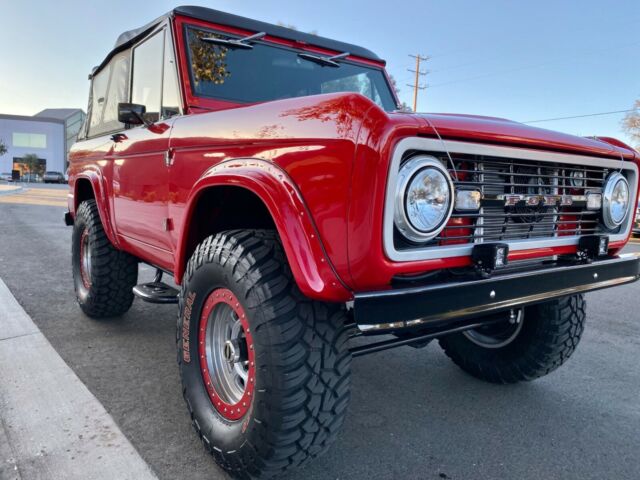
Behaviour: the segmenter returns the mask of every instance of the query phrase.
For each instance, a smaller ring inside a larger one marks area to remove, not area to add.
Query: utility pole
[[[410,57],[415,58],[416,63],[415,70],[408,69],[408,71],[415,74],[415,82],[413,85],[409,84],[407,86],[414,88],[413,108],[414,112],[418,110],[417,109],[418,91],[426,89],[426,85],[421,85],[419,81],[420,76],[425,76],[429,71],[420,71],[420,65],[421,61],[426,61],[431,58],[428,56],[423,56],[419,55],[409,55]]]

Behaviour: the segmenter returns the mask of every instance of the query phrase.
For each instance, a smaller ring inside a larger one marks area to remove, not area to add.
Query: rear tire
[[[95,200],[87,200],[80,204],[75,218],[72,239],[72,266],[77,302],[85,314],[94,318],[117,317],[128,311],[134,299],[133,288],[136,284],[138,275],[138,262],[136,258],[115,248],[110,242],[102,225]]]
[[[464,333],[456,333],[442,338],[438,341],[447,355],[463,370],[477,378],[494,383],[513,383],[521,381],[530,381],[548,374],[566,362],[576,349],[583,332],[586,315],[586,303],[583,295],[575,295],[557,299],[525,308],[522,324],[513,328],[514,335],[504,334],[500,336],[483,335],[481,329],[476,330],[475,337]]]
[[[344,308],[341,304],[320,303],[304,297],[295,284],[277,235],[270,231],[235,230],[221,233],[207,238],[197,247],[188,264],[182,284],[177,331],[178,360],[185,399],[196,431],[207,449],[222,468],[241,478],[268,478],[300,465],[321,454],[333,443],[344,420],[350,397],[350,354],[348,350]],[[229,335],[239,334],[225,342],[208,331],[224,318],[217,308],[223,308],[238,328],[227,326]],[[229,366],[220,360],[220,348],[236,353],[246,381],[239,380],[235,374],[238,370],[232,353],[224,357]],[[236,381],[224,382],[228,371]],[[232,342],[233,348],[226,349],[227,342]]]

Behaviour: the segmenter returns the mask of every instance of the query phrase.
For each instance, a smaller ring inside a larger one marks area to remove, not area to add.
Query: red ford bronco
[[[271,476],[320,455],[335,439],[349,406],[351,358],[403,345],[419,348],[436,338],[447,355],[467,373],[493,383],[528,381],[552,372],[569,358],[580,340],[586,316],[584,292],[632,282],[640,277],[640,258],[619,253],[631,234],[637,202],[639,154],[613,138],[577,138],[498,118],[401,112],[382,60],[368,49],[200,7],[179,7],[141,28],[123,33],[102,63],[92,71],[87,122],[70,156],[70,196],[66,224],[73,225],[72,256],[75,287],[80,308],[91,318],[124,315],[136,296],[147,302],[179,304],[176,339],[184,397],[198,435],[221,467],[244,478]],[[158,268],[154,282],[138,284],[139,261]],[[172,275],[180,291],[161,281],[163,274]]]

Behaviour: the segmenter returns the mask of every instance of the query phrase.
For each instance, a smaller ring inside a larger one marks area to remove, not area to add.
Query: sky
[[[419,93],[418,111],[462,113],[503,117],[518,121],[528,121],[630,109],[640,93],[640,0],[564,0],[509,1],[487,0],[404,0],[400,2],[384,2],[377,0],[325,1],[285,0],[211,0],[192,3],[273,23],[279,22],[294,25],[301,31],[317,31],[320,35],[364,46],[386,59],[389,72],[397,79],[401,99],[411,105],[413,75],[406,70],[415,66],[409,53],[432,57],[421,66],[429,72],[420,80],[428,86]],[[0,113],[31,115],[45,108],[68,107],[86,108],[89,84],[86,76],[106,55],[121,32],[140,26],[178,5],[170,1],[117,0],[98,2],[94,0],[0,0],[3,21],[0,30]],[[539,123],[534,125],[573,134],[611,136],[630,141],[619,126],[624,114],[615,114]]]

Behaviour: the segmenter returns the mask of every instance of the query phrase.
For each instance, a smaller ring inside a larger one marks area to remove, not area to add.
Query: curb
[[[94,480],[157,480],[157,478],[102,405],[58,354],[14,297],[4,282],[0,279],[0,478],[15,480],[39,479]]]

